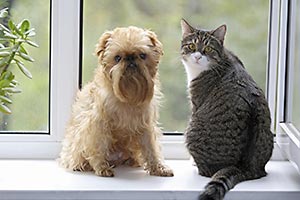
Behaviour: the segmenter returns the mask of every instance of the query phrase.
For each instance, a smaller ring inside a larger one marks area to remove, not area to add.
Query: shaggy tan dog
[[[74,170],[85,171],[93,170],[96,175],[108,177],[114,176],[112,167],[122,164],[127,164],[133,166],[139,166],[143,165],[150,175],[165,176],[173,176],[173,171],[161,162],[163,162],[158,141],[158,136],[162,133],[157,126],[159,92],[159,84],[157,71],[160,58],[162,54],[162,46],[154,32],[131,26],[127,28],[116,28],[115,30],[106,32],[100,37],[99,42],[96,47],[96,54],[98,57],[99,66],[95,71],[94,79],[79,91],[73,107],[71,119],[67,128],[62,150],[60,154],[60,163],[63,167]]]

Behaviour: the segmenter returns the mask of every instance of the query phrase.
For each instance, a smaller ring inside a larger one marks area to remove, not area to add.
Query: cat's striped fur
[[[188,80],[189,91],[192,108],[192,112],[189,124],[186,130],[186,145],[196,164],[200,175],[211,177],[213,178],[206,186],[204,192],[198,197],[202,200],[207,199],[219,200],[224,198],[225,193],[231,189],[238,183],[242,181],[260,178],[266,175],[265,166],[271,157],[273,146],[273,136],[270,130],[270,115],[268,106],[263,92],[247,72],[239,58],[229,51],[223,45],[224,38],[226,31],[226,26],[224,25],[212,31],[206,31],[194,28],[185,21],[183,19],[181,23],[183,33],[183,37],[181,50],[182,56],[182,60],[188,73],[199,73],[188,76],[195,78]],[[192,64],[195,69],[191,71],[189,68]],[[204,56],[207,61],[203,62],[199,59],[204,59]]]

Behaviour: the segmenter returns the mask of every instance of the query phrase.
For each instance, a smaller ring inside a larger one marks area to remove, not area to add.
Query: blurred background
[[[181,34],[180,21],[183,17],[192,25],[206,29],[213,29],[222,24],[227,24],[227,32],[225,40],[225,46],[236,54],[244,63],[246,68],[262,88],[265,89],[266,73],[269,0],[228,0],[224,1],[218,0],[175,0],[171,1],[151,0],[83,0],[83,77],[83,85],[92,79],[92,75],[97,63],[97,59],[93,54],[98,39],[104,31],[126,26],[133,25],[155,31],[164,46],[164,53],[159,69],[161,85],[164,96],[160,112],[160,126],[167,132],[183,132],[188,122],[190,110],[187,96],[186,75],[180,60],[180,52]],[[50,0],[0,0],[0,7],[2,2],[8,2],[12,19],[17,23],[25,18],[30,20],[37,34],[34,40],[41,46],[37,49],[28,47],[29,54],[34,58],[35,62],[27,66],[33,76],[33,80],[27,79],[17,68],[14,72],[23,92],[14,96],[13,103],[10,107],[12,111],[11,115],[1,115],[0,124],[1,131],[48,131],[49,115],[49,76],[50,12]]]
[[[164,131],[174,131],[183,132],[188,122],[190,110],[187,96],[186,75],[180,59],[181,31],[180,21],[183,17],[192,25],[206,29],[213,29],[222,24],[227,24],[227,32],[225,40],[225,46],[236,54],[244,63],[248,71],[263,89],[265,89],[266,72],[268,24],[269,0],[225,0],[227,1],[217,0],[208,1],[204,0],[175,0],[171,1],[153,0],[84,0],[83,49],[83,84],[92,79],[93,70],[97,65],[97,59],[92,54],[99,37],[106,30],[110,30],[116,27],[133,25],[152,30],[157,34],[164,47],[164,54],[159,68],[161,85],[164,97],[160,111],[160,124]]]

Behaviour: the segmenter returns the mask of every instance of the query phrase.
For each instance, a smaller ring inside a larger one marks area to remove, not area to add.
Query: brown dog
[[[120,164],[126,164],[134,166],[138,166],[143,165],[150,175],[165,176],[173,176],[172,170],[162,163],[163,161],[160,151],[158,136],[162,133],[157,126],[159,95],[158,66],[162,52],[162,46],[154,32],[131,26],[127,28],[117,28],[112,31],[105,32],[100,38],[96,48],[96,55],[98,56],[99,66],[95,71],[95,75],[93,81],[87,84],[77,95],[76,101],[73,106],[72,115],[70,122],[67,128],[62,150],[60,154],[60,164],[68,169],[84,171],[93,170],[98,176],[113,176],[113,167]]]

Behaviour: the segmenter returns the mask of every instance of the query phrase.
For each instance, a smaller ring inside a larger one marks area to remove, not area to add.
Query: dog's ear
[[[157,35],[152,31],[148,30],[146,30],[147,35],[150,39],[151,42],[153,46],[150,47],[154,47],[153,50],[161,55],[163,55],[162,45],[160,41],[157,39]]]
[[[112,33],[111,31],[106,31],[106,32],[102,34],[102,35],[99,39],[98,43],[96,44],[95,55],[97,55],[99,58],[103,56],[102,55],[106,47],[106,45],[108,41],[109,38],[111,37]]]

